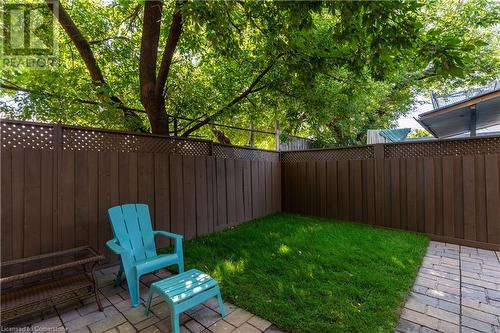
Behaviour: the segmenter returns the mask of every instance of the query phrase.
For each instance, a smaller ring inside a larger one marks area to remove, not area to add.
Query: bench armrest
[[[172,233],[165,231],[159,230],[155,230],[157,231],[154,231],[155,236],[161,236],[169,238],[172,238],[176,240],[177,241],[182,241],[183,237],[183,236],[178,234]]]

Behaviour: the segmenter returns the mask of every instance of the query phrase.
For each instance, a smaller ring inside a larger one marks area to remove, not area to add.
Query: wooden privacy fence
[[[281,153],[283,211],[362,222],[374,225],[426,233],[434,239],[467,245],[500,250],[500,136],[439,141],[397,143],[335,149],[324,149]]]
[[[1,260],[14,259],[89,244],[109,255],[103,243],[112,237],[106,210],[112,206],[125,203],[140,202],[148,204],[155,228],[181,233],[188,239],[233,226],[252,219],[281,211],[281,181],[279,153],[275,152],[214,144],[210,141],[185,139],[65,126],[1,120]]]

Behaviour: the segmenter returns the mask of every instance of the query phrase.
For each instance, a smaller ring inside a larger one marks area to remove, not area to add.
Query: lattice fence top
[[[213,149],[213,155],[217,157],[235,159],[259,160],[274,161],[279,162],[279,153],[277,152],[268,151],[255,149],[235,147],[217,144],[214,144]]]
[[[210,155],[211,147],[211,143],[206,141],[187,140],[174,138],[154,136],[140,135],[112,132],[73,128],[65,128],[63,131],[63,149],[74,151],[78,150],[93,151],[135,152],[168,153],[186,155],[203,156]]]
[[[363,146],[359,147],[352,147],[329,149],[322,149],[306,151],[301,151],[281,152],[281,162],[296,162],[317,160],[355,160],[370,159],[374,158],[374,150],[373,146]]]
[[[56,142],[62,142],[62,149],[69,151],[93,151],[167,153],[182,155],[201,156],[214,156],[224,158],[228,158],[258,160],[279,161],[279,153],[265,150],[215,144],[209,141],[202,140],[138,134],[106,130],[82,128],[71,126],[35,123],[6,120],[0,120],[1,145],[5,148],[46,149],[55,149],[55,143],[56,129],[59,128],[63,136]]]
[[[24,124],[16,122],[6,122],[2,121],[0,124],[1,134],[1,145],[5,148],[25,148],[50,150],[54,149],[53,134],[53,130],[51,125],[47,125],[27,123]]]
[[[408,143],[388,144],[384,145],[384,158],[408,158],[429,157],[452,156],[456,156],[482,154],[493,154],[500,153],[500,137],[483,137],[481,138],[473,138],[456,140],[438,141]]]

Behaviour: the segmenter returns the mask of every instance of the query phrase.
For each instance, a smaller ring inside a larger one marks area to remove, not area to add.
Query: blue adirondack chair
[[[139,280],[141,276],[171,265],[177,265],[180,274],[184,271],[183,253],[182,246],[182,236],[164,231],[153,231],[152,228],[148,205],[142,204],[125,204],[108,209],[108,213],[112,226],[114,238],[106,243],[107,247],[116,254],[120,256],[121,262],[120,268],[115,281],[115,286],[120,284],[123,272],[126,278],[130,296],[131,305],[134,307],[140,306],[139,291]],[[173,253],[165,254],[157,254],[155,242],[155,236],[161,236],[171,238],[175,240],[175,249]]]

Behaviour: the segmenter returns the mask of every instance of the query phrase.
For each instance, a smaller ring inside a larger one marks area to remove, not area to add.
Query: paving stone
[[[139,330],[142,330],[160,321],[160,319],[153,314],[151,312],[148,317],[144,320],[135,324],[134,326]]]
[[[220,320],[218,321],[208,328],[210,332],[217,333],[226,333],[233,332],[236,327],[235,327],[224,320]]]
[[[448,302],[443,300],[439,300],[438,305],[437,307],[444,310],[457,314],[460,314],[460,305],[455,303]]]
[[[460,328],[458,324],[454,324],[446,321],[440,320],[438,326],[438,331],[444,332],[447,333],[460,333]]]
[[[116,328],[119,333],[128,333],[137,332],[137,331],[130,323],[126,322],[126,323],[120,325]]]
[[[273,325],[271,327],[267,329],[264,333],[285,333],[284,331],[280,330],[277,326]]]
[[[67,322],[75,319],[81,317],[80,313],[76,310],[68,310],[70,311],[63,312],[60,316],[63,322]]]
[[[225,317],[224,320],[237,327],[238,327],[252,317],[252,314],[242,309],[238,309],[236,310]]]
[[[396,329],[397,330],[400,332],[405,333],[419,333],[420,331],[421,326],[415,323],[401,318]]]
[[[190,320],[188,320],[184,325],[189,331],[190,332],[195,333],[199,333],[205,329],[206,328],[196,321],[192,319]]]
[[[69,330],[75,330],[94,323],[105,319],[106,317],[104,313],[99,311],[97,312],[91,313],[85,316],[79,317],[70,321],[66,322],[65,323],[65,327]]]
[[[244,324],[234,330],[233,333],[261,333],[262,331],[247,323],[244,323]]]
[[[482,333],[482,332],[475,330],[465,326],[462,326],[461,329],[461,333]]]
[[[461,323],[463,327],[468,327],[476,330],[482,332],[488,332],[488,333],[492,332],[493,328],[494,327],[490,324],[465,316],[462,316]]]
[[[459,303],[460,299],[459,296],[451,294],[441,291],[433,289],[429,289],[426,294],[429,296],[433,297],[454,303]]]
[[[186,312],[188,315],[192,315],[197,312],[205,308],[206,306],[203,304],[199,304],[187,310]]]
[[[139,332],[144,333],[161,333],[162,331],[157,327],[153,325],[153,326],[148,327],[139,331]]]
[[[126,320],[124,316],[122,314],[118,313],[105,318],[105,319],[95,322],[89,325],[88,326],[92,333],[101,333],[125,322]]]
[[[427,327],[423,327],[423,325],[420,330],[420,333],[441,333],[438,331],[434,330]]]
[[[207,328],[209,327],[216,322],[221,319],[221,318],[220,314],[211,309],[207,307],[205,307],[191,316],[194,318],[194,319],[205,327]]]
[[[457,314],[443,310],[438,308],[428,306],[427,309],[426,314],[439,319],[442,320],[458,325],[460,320],[460,316]]]
[[[257,316],[252,316],[247,322],[253,326],[261,330],[261,331],[265,331],[267,328],[271,326],[271,322]]]
[[[163,319],[164,319],[170,316],[170,309],[169,309],[167,304],[165,303],[160,303],[152,307],[150,307],[151,312],[153,312],[158,318]]]
[[[406,320],[434,329],[438,328],[439,321],[437,318],[431,317],[427,315],[407,309],[403,309],[400,317]]]
[[[135,308],[131,308],[128,310],[123,312],[123,314],[130,323],[135,324],[142,321],[147,319],[148,318],[145,314],[145,307],[143,306],[139,306]]]
[[[478,320],[489,323],[493,325],[499,325],[500,323],[497,316],[475,309],[463,306],[462,309],[462,315],[465,316]]]

